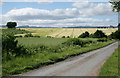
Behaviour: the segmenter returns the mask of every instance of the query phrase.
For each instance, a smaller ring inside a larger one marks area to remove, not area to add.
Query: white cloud
[[[113,23],[111,19],[109,18],[99,19],[91,18],[94,16],[100,16],[98,17],[105,16],[109,16],[113,14],[112,10],[111,9],[111,5],[108,3],[101,3],[95,4],[97,3],[91,3],[86,2],[82,3],[73,3],[73,5],[75,8],[58,9],[52,10],[38,9],[32,8],[28,8],[14,9],[3,15],[4,20],[3,18],[2,20],[3,24],[5,24],[9,21],[15,21],[19,24],[17,25],[30,25],[35,26],[33,25],[38,26],[78,26],[83,25],[81,26],[92,25],[111,25],[109,24],[113,25]]]
[[[41,9],[26,8],[22,8],[24,9],[14,9],[8,12],[5,16],[11,18],[13,20],[22,20],[20,21],[24,20],[39,19],[51,19],[55,20],[64,19],[78,17],[79,15],[79,11],[75,8],[60,9],[56,9],[52,11]]]
[[[110,3],[94,3],[86,2],[83,2],[79,3],[73,3],[72,6],[73,6],[80,9],[80,12],[83,14],[81,15],[85,17],[96,16],[106,16],[113,15],[112,8]]]

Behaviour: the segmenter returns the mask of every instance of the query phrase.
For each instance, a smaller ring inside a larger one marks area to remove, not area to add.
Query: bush
[[[97,30],[93,35],[93,38],[103,38],[108,36],[104,34],[106,33],[104,33],[100,30]]]
[[[101,38],[96,41],[100,42],[105,42],[109,41],[105,38]]]
[[[40,36],[33,36],[36,37],[40,38]]]
[[[22,35],[18,35],[20,36],[14,36],[17,38],[22,37]]]
[[[89,37],[89,32],[85,31],[87,32],[81,34],[78,38],[84,38]]]
[[[65,38],[65,36],[62,36],[62,38]]]
[[[32,37],[34,36],[30,33],[28,33],[23,37]]]
[[[74,46],[75,45],[83,46],[84,44],[85,43],[81,40],[77,38],[71,38],[73,39],[68,39],[66,42],[62,43],[65,44],[69,46],[72,45]]]
[[[89,37],[92,38],[94,37],[94,34],[90,34]]]
[[[67,36],[67,38],[70,38],[70,36]]]
[[[120,41],[120,30],[115,31],[117,32],[112,32],[112,35],[111,33],[110,38],[115,39],[119,39]]]
[[[2,53],[3,61],[7,61],[13,59],[11,58],[15,57],[27,54],[27,52],[25,48],[23,46],[19,45],[18,46],[18,41],[17,41],[15,36],[13,35],[15,34],[9,33],[5,33],[7,34],[2,34]]]
[[[51,36],[47,36],[47,38],[53,38]]]

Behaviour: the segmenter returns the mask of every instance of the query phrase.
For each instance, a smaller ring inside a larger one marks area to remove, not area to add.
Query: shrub
[[[53,38],[51,36],[47,36],[47,38]]]
[[[107,42],[107,39],[105,38],[101,38],[96,41],[100,42]]]
[[[17,36],[15,36],[16,38],[21,37],[23,36],[21,35]]]
[[[40,36],[33,36],[36,37],[40,38]]]
[[[70,38],[72,39],[68,39],[68,40],[62,44],[65,44],[69,46],[72,45],[74,46],[75,45],[83,46],[84,44],[85,43],[81,40],[77,38]]]
[[[89,32],[85,31],[87,32],[81,34],[78,38],[84,38],[89,37]]]
[[[28,33],[23,37],[32,37],[34,36],[30,33]]]
[[[67,36],[67,38],[70,38],[70,36]]]
[[[94,34],[90,34],[89,37],[92,38],[94,37]]]
[[[65,38],[65,36],[62,36],[62,38]]]
[[[23,46],[19,45],[18,46],[18,41],[17,41],[15,36],[13,35],[15,34],[9,33],[4,33],[6,34],[2,34],[2,53],[3,61],[11,60],[14,56],[15,57],[27,54],[27,52],[25,48]]]
[[[104,33],[100,30],[97,30],[93,35],[93,38],[103,38],[108,36],[104,34],[106,33]]]
[[[119,39],[120,41],[120,30],[115,31],[117,32],[112,32],[112,34],[110,34],[110,38],[115,39]]]

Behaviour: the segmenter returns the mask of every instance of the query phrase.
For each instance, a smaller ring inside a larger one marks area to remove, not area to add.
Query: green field
[[[120,45],[118,49],[116,49],[116,50],[111,57],[107,60],[103,66],[99,75],[102,76],[116,76],[120,75],[120,72],[118,75],[118,71],[120,71],[120,68],[117,67],[119,66],[118,59],[118,54],[120,53],[118,53],[120,50]]]
[[[68,39],[66,38],[39,38],[31,37],[29,38],[17,38],[17,39],[20,45],[21,44],[22,44],[26,46],[36,46],[40,45],[51,46],[56,46],[66,41]]]
[[[41,45],[50,46],[57,46],[64,42],[68,40],[70,38],[41,38],[31,37],[27,38],[23,37],[24,38],[17,38],[17,39],[20,45],[21,44],[27,46],[37,46]],[[97,41],[97,38],[79,38],[82,40],[90,40]]]

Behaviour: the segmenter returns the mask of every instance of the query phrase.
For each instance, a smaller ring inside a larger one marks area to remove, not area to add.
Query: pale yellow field
[[[50,36],[53,37],[60,37],[64,36],[68,37],[66,36],[74,37],[78,37],[78,36],[86,31],[90,32],[88,33],[93,33],[97,30],[102,30],[106,35],[110,35],[111,33],[116,31],[118,29],[116,28],[20,28],[31,32],[32,32],[33,35],[38,35],[42,37]]]

